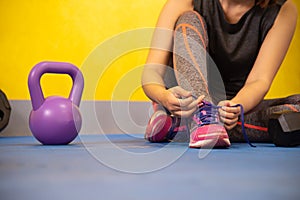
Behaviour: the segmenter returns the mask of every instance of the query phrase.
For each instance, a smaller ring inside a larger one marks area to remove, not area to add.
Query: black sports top
[[[278,14],[281,7],[286,0],[279,0],[276,4],[271,5],[264,9],[257,5],[253,6],[250,10],[246,12],[236,24],[231,24],[226,21],[225,15],[219,0],[194,0],[194,9],[202,15],[207,24],[209,40],[209,53],[219,70],[223,80],[228,100],[229,99],[233,98],[243,86],[253,66],[261,46],[268,32],[272,26]]]

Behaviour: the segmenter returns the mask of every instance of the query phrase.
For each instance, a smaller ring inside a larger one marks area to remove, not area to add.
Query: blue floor
[[[31,200],[40,199],[47,200],[70,199],[74,200],[85,199],[91,200],[98,199],[147,199],[231,199],[265,199],[277,199],[300,200],[300,147],[292,148],[280,148],[270,144],[256,144],[257,148],[252,148],[245,144],[232,144],[232,148],[207,150],[189,149],[186,143],[154,144],[146,142],[141,135],[133,136],[120,135],[81,135],[72,144],[64,146],[42,146],[32,137],[6,137],[0,138],[0,200]]]

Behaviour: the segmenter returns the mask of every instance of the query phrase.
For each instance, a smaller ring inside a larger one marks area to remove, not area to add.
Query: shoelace
[[[240,117],[241,121],[242,131],[244,138],[248,144],[252,147],[257,147],[251,143],[246,133],[245,126],[244,113],[244,109],[242,105],[241,104],[237,104],[231,107],[240,107],[241,111]]]
[[[195,113],[193,119],[198,125],[199,126],[211,124],[219,124],[218,109],[222,107],[218,106],[215,106],[207,102],[203,101],[201,107],[200,105],[198,109]]]
[[[202,101],[202,105],[200,106],[199,107],[195,113],[196,117],[194,119],[197,123],[200,126],[210,124],[215,124],[220,123],[219,117],[219,113],[218,109],[222,108],[222,106],[217,106],[205,101]],[[240,107],[241,111],[240,120],[241,118],[242,133],[246,142],[252,147],[257,147],[251,143],[246,133],[245,126],[244,113],[244,109],[242,105],[241,104],[237,104],[231,107]]]

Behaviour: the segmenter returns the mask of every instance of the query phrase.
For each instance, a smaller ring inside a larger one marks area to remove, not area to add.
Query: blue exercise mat
[[[256,148],[249,147],[246,143],[235,143],[228,149],[215,149],[209,150],[189,149],[186,143],[164,143],[160,144],[150,143],[144,140],[142,135],[132,135],[118,134],[114,135],[82,135],[69,145],[61,146],[42,146],[32,137],[6,137],[0,138],[0,200],[15,200],[19,199],[26,200],[50,200],[113,199],[143,199],[147,200],[160,199],[231,199],[249,199],[296,200],[300,199],[300,192],[299,188],[300,180],[300,147],[284,148],[276,147],[272,144],[257,144]]]

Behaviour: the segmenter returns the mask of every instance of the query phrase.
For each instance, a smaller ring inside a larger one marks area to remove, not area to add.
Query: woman
[[[271,141],[265,129],[267,121],[272,112],[288,109],[299,111],[299,96],[294,96],[284,99],[278,99],[270,101],[263,101],[286,54],[295,30],[297,19],[297,10],[291,0],[257,0],[168,0],[159,17],[153,39],[153,47],[149,53],[142,79],[144,92],[155,103],[155,112],[149,122],[145,136],[149,141],[156,142],[171,140],[180,128],[190,130],[190,147],[230,147],[230,141],[241,141],[241,128],[239,124],[239,117],[245,113],[245,123],[255,125],[253,129],[247,130],[250,140],[263,142]],[[212,90],[216,85],[207,81],[206,73],[215,75],[217,71],[207,62],[207,52],[215,63],[224,83],[225,95],[222,100]],[[174,71],[178,85],[170,88],[166,86],[164,78],[171,55],[173,51]],[[175,30],[175,35],[167,30]],[[288,103],[294,106],[283,106]],[[187,123],[179,123],[183,121]]]

